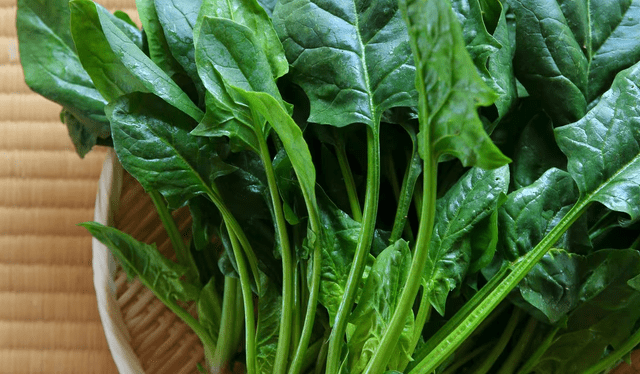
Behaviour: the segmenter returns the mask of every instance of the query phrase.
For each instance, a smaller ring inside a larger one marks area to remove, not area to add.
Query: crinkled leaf
[[[138,277],[141,283],[163,299],[172,302],[176,300],[188,301],[197,300],[199,292],[198,288],[181,280],[187,269],[169,260],[158,251],[155,245],[149,245],[138,241],[129,235],[114,228],[105,226],[95,222],[86,222],[79,225],[88,230],[93,236],[107,247],[119,261],[129,277]]]
[[[540,100],[556,125],[562,125],[579,120],[586,113],[588,104],[599,96],[608,88],[617,72],[634,64],[640,57],[640,41],[636,36],[640,31],[640,24],[636,21],[640,16],[640,3],[636,0],[593,1],[551,0],[508,0],[516,16],[516,40],[517,45],[514,63],[516,74],[529,93]]]
[[[204,89],[198,73],[195,60],[194,29],[197,20],[198,14],[202,4],[202,0],[154,0],[156,12],[169,49],[174,57],[194,83],[202,101],[204,93]]]
[[[517,96],[515,78],[513,73],[512,56],[514,51],[509,38],[509,31],[506,19],[506,9],[497,1],[461,0],[454,0],[452,3],[453,9],[461,24],[466,48],[470,55],[484,82],[498,94],[495,104],[498,111],[499,119],[506,114],[514,103]]]
[[[171,78],[148,58],[140,48],[134,44],[128,36],[112,22],[107,11],[100,6],[88,0],[72,0],[70,4],[71,10],[72,33],[77,44],[81,61],[102,94],[111,102],[123,94],[134,92],[151,92],[162,98],[168,103],[183,111],[196,120],[200,120],[203,114],[200,110]]]
[[[271,373],[273,370],[279,337],[279,329],[282,310],[282,298],[277,287],[271,281],[267,285],[262,287],[263,293],[260,297],[258,303],[258,315],[256,337],[257,355],[256,353],[257,366],[258,373]]]
[[[136,6],[147,40],[149,51],[149,56],[151,60],[170,76],[184,70],[173,56],[166,39],[162,26],[159,21],[157,12],[155,6],[155,0],[136,0]]]
[[[190,198],[200,194],[206,194],[210,187],[213,175],[221,169],[228,170],[217,155],[215,143],[210,139],[190,135],[189,132],[195,123],[190,117],[152,94],[144,93],[133,93],[122,97],[107,107],[107,114],[111,122],[115,150],[124,168],[141,183],[146,190],[157,190],[165,196],[171,208],[183,206]]]
[[[629,286],[628,282],[640,273],[640,252],[632,249],[606,249],[595,252],[585,258],[583,274],[578,291],[579,299],[582,304],[570,314],[566,330],[561,330],[561,335],[557,336],[554,342],[544,354],[534,370],[539,373],[580,373],[601,360],[608,352],[610,348],[616,349],[629,338],[640,319],[640,292]]]
[[[318,200],[321,223],[327,233],[323,237],[322,254],[321,285],[319,291],[319,301],[328,311],[330,324],[333,324],[339,305],[343,296],[358,240],[361,224],[354,220],[345,212],[337,208],[333,202],[323,193],[318,193]],[[372,246],[374,252],[380,252],[387,247],[385,241],[381,240],[380,235],[375,235]],[[365,267],[370,268],[375,259],[372,255],[368,255]],[[363,273],[363,279],[367,278],[368,268]],[[364,286],[364,282],[360,282],[360,289]]]
[[[355,329],[348,342],[350,367],[349,373],[354,374],[363,372],[372,356],[377,349],[383,334],[387,327],[395,310],[408,275],[411,264],[411,253],[407,242],[400,239],[379,254],[371,268],[362,294],[355,309],[351,315],[350,322],[355,325]],[[394,354],[387,365],[387,369],[398,369],[401,364],[411,360],[411,342],[414,332],[414,318],[413,313],[409,313],[402,332],[398,341],[395,346],[386,348],[393,350]]]
[[[544,113],[537,113],[532,116],[522,132],[515,147],[512,177],[513,183],[513,189],[516,190],[530,185],[543,175],[550,168],[566,169],[566,158],[557,146],[554,136],[552,122]]]
[[[522,298],[529,304],[544,314],[548,323],[554,324],[563,318],[578,305],[579,301],[578,292],[579,292],[581,271],[584,257],[559,249],[551,249],[527,275],[518,286]]]
[[[538,243],[552,228],[552,223],[555,217],[562,216],[566,213],[566,208],[577,202],[577,192],[573,181],[568,172],[553,168],[543,174],[537,181],[526,187],[515,191],[508,195],[507,200],[501,208],[499,213],[500,237],[498,247],[502,255],[509,261],[514,261],[534,248]]]
[[[104,106],[108,103],[95,87],[90,77],[81,65],[70,30],[70,12],[67,0],[47,1],[19,0],[18,4],[16,25],[18,34],[20,57],[26,83],[35,92],[63,106],[66,113],[74,118],[65,122],[69,128],[70,134],[77,151],[82,156],[96,144],[97,137],[106,138],[110,136],[109,124],[104,113]]]
[[[556,138],[559,147],[568,157],[568,171],[576,182],[583,201],[598,201],[612,210],[626,213],[635,221],[640,215],[640,106],[640,62],[632,67],[619,73],[610,90],[605,93],[595,107],[581,120],[573,124],[560,127],[555,130]]]
[[[460,159],[464,166],[476,166],[489,169],[499,167],[510,161],[493,143],[485,131],[477,113],[477,107],[491,105],[497,96],[481,79],[465,46],[461,27],[448,1],[412,1],[402,0],[401,4],[408,26],[416,67],[416,86],[420,95],[419,105],[421,133],[419,136],[421,157],[428,159],[433,156],[426,154],[425,137],[431,140],[430,152],[436,156],[451,155]]]
[[[235,91],[229,91],[229,86],[239,87],[244,90],[265,92],[279,99],[280,95],[271,72],[270,65],[265,53],[260,47],[253,31],[242,25],[229,20],[220,18],[204,17],[201,26],[197,45],[196,56],[199,72],[208,91],[207,102],[207,118],[195,129],[194,134],[208,136],[228,136],[235,149],[251,149],[257,152],[260,148],[257,139],[258,134],[265,134],[266,130],[263,123],[257,122],[259,118],[252,118],[243,100],[235,95]]]
[[[309,121],[341,127],[354,123],[364,123],[370,126],[378,126],[382,112],[392,107],[415,105],[417,96],[414,89],[414,70],[406,30],[395,0],[384,0],[375,2],[356,0],[328,0],[324,1],[300,0],[278,1],[273,14],[273,21],[291,66],[292,80],[303,88],[310,100],[311,110]]]
[[[445,304],[448,295],[451,291],[459,286],[469,270],[471,264],[473,231],[474,227],[484,219],[490,216],[497,207],[498,201],[501,195],[507,192],[509,177],[509,167],[504,167],[488,171],[478,168],[474,168],[469,171],[436,202],[436,217],[433,234],[429,249],[429,253],[424,272],[429,301],[440,314],[444,315]]]
[[[265,53],[270,66],[273,77],[276,78],[283,76],[288,70],[288,62],[285,57],[283,48],[266,11],[256,0],[204,0],[198,19],[199,23],[206,17],[213,17],[227,19],[239,24],[246,26],[254,32],[257,43]],[[195,34],[199,31],[196,25]]]

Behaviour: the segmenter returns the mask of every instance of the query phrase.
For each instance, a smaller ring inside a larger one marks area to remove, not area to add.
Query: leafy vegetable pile
[[[173,243],[178,264],[161,256],[156,249],[112,228],[93,223],[81,224],[114,252],[129,275],[136,276],[195,331],[204,344],[210,373],[229,365],[239,347],[248,373],[571,373],[599,373],[617,364],[640,340],[640,1],[506,0],[504,4],[489,0],[302,0],[137,0],[143,32],[122,11],[112,14],[90,0],[19,0],[17,24],[25,78],[32,89],[63,106],[62,117],[81,157],[96,144],[112,144],[124,168],[151,194]],[[193,220],[192,237],[185,245],[168,212],[187,204]],[[195,301],[199,310],[196,320],[178,302]],[[216,252],[216,239],[225,250]]]

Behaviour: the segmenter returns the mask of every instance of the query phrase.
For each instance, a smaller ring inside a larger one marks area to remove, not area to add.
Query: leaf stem
[[[236,296],[239,284],[237,278],[225,277],[222,311],[222,316],[220,322],[220,327],[218,335],[218,343],[214,354],[209,363],[209,368],[211,373],[218,373],[228,364],[236,348],[233,344],[236,334],[235,327],[236,325],[235,320],[243,317],[236,314]]]
[[[438,367],[473,331],[526,275],[579,217],[583,214],[590,202],[588,197],[577,202],[559,223],[531,251],[506,268],[507,275],[497,284],[491,281],[484,287],[491,286],[488,292],[479,292],[467,303],[475,307],[471,310],[465,309],[466,315],[459,317],[454,316],[450,322],[454,321],[455,325],[445,324],[444,329],[452,330],[445,338],[435,343],[435,348],[414,367],[410,374],[430,373]],[[501,271],[498,275],[503,276]]]
[[[293,314],[294,276],[294,266],[287,228],[279,192],[276,181],[272,163],[267,144],[262,134],[258,134],[258,139],[260,150],[260,154],[264,167],[273,208],[278,239],[280,244],[281,252],[283,278],[282,293],[282,307],[277,348],[273,370],[274,374],[286,372],[289,354],[289,349],[291,341]]]
[[[640,342],[640,328],[635,333],[630,336],[618,349],[616,349],[610,354],[602,360],[589,368],[583,374],[597,374],[607,369],[613,365],[619,360],[626,354],[636,347]]]
[[[497,374],[510,374],[514,372],[521,359],[523,354],[529,343],[534,334],[536,326],[538,321],[533,317],[529,317],[529,319],[526,326],[518,340],[514,348],[504,362],[501,367]]]
[[[530,373],[533,368],[551,345],[556,334],[561,328],[561,324],[559,324],[551,330],[547,335],[541,344],[540,343],[535,351],[522,366],[518,371],[517,374],[526,374]]]
[[[510,341],[514,331],[520,321],[522,315],[522,311],[519,307],[514,307],[510,318],[505,328],[498,341],[482,363],[474,372],[478,374],[487,374],[504,350],[508,342]]]
[[[335,151],[344,181],[351,209],[352,215],[355,221],[362,222],[362,212],[353,175],[349,164],[344,142],[342,136],[338,132],[337,128],[333,128],[335,143]]]
[[[413,241],[411,227],[407,225],[408,214],[413,198],[416,185],[422,170],[421,160],[418,152],[416,150],[412,156],[409,164],[406,169],[402,184],[402,188],[399,197],[397,210],[391,235],[389,241],[391,245],[400,238],[404,230],[408,235],[409,233],[408,241]]]
[[[377,348],[364,373],[369,374],[383,373],[393,351],[392,347],[400,336],[408,314],[412,312],[412,307],[415,300],[428,256],[435,218],[435,208],[437,184],[437,155],[432,154],[429,136],[425,134],[425,154],[430,155],[428,160],[424,160],[423,190],[424,198],[422,204],[420,222],[412,261],[407,280],[401,294],[396,308],[387,328],[384,333]]]
[[[380,179],[380,141],[378,124],[377,128],[367,127],[367,146],[368,150],[367,185],[362,226],[359,237],[352,265],[347,280],[344,294],[339,306],[329,340],[326,374],[334,374],[338,372],[347,323],[354,301],[357,289],[363,273],[365,259],[369,253],[373,237],[378,206]]]
[[[185,244],[178,228],[167,206],[163,196],[156,190],[151,190],[148,193],[157,210],[158,214],[169,237],[179,263],[188,268],[187,275],[189,282],[199,285],[200,281],[198,276],[199,272],[192,256]]]
[[[256,359],[257,355],[255,333],[255,328],[254,307],[250,279],[243,254],[239,247],[240,245],[236,236],[232,230],[228,229],[229,237],[231,242],[239,273],[244,304],[245,322],[245,339],[246,361],[247,373],[257,373],[256,368]],[[256,281],[259,283],[259,279]]]
[[[456,359],[454,363],[445,370],[442,374],[455,374],[457,369],[458,369],[477,356],[486,351],[489,350],[494,343],[494,341],[485,344],[477,348],[468,354],[464,355],[461,359]]]

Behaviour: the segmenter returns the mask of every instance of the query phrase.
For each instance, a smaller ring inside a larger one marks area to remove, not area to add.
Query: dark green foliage
[[[63,106],[61,117],[80,157],[97,144],[113,146],[122,165],[152,196],[173,242],[177,263],[118,230],[93,223],[81,224],[114,253],[130,277],[137,277],[191,327],[204,344],[209,372],[215,372],[239,357],[251,374],[499,373],[596,374],[617,364],[640,340],[640,0],[584,1],[556,0],[195,0],[136,0],[143,32],[122,12],[111,13],[91,0],[18,1],[17,23],[21,60],[27,84],[35,91]],[[187,205],[192,216],[191,239],[186,247],[168,211]],[[196,302],[197,319],[183,308],[183,300]]]

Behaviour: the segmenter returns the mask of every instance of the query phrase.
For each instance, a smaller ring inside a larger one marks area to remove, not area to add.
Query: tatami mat
[[[0,0],[0,374],[39,373],[117,373],[105,339],[97,309],[91,269],[91,239],[84,229],[76,227],[76,223],[92,220],[97,182],[105,155],[105,149],[94,150],[82,160],[75,154],[65,126],[59,122],[60,107],[31,92],[25,84],[19,58],[15,26],[16,0]],[[138,20],[134,8],[135,0],[108,0],[99,2],[109,9],[122,9]]]

